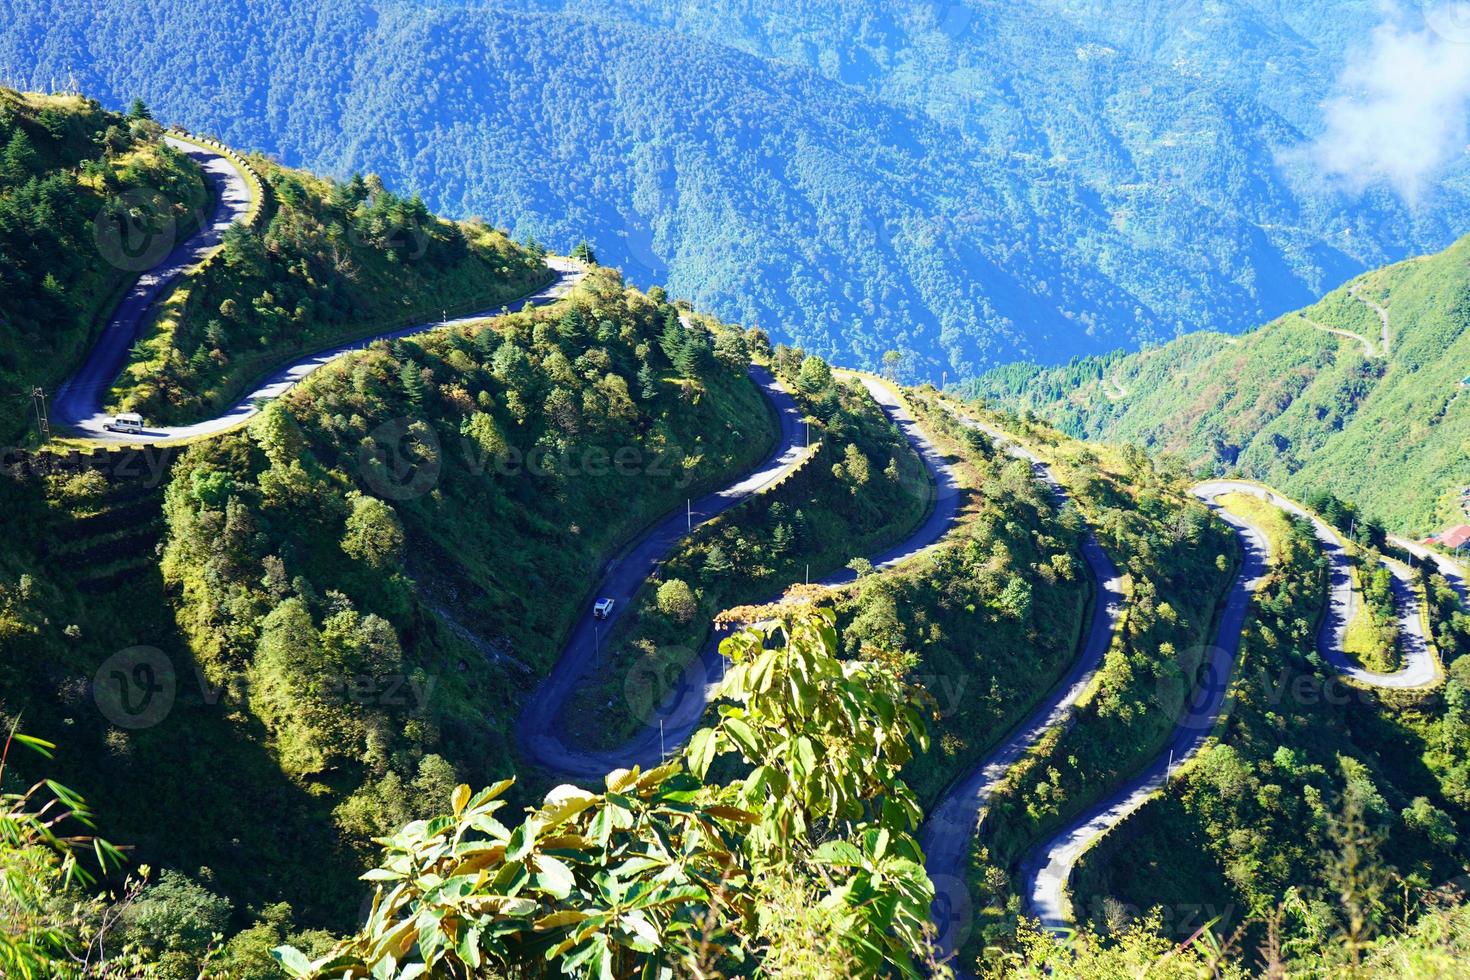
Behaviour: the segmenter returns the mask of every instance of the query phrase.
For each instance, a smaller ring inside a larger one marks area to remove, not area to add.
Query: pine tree
[[[659,346],[668,358],[671,364],[677,365],[680,356],[688,339],[688,334],[675,316],[667,320],[659,341]]]
[[[126,118],[133,121],[142,120],[148,120],[153,118],[149,109],[141,98],[134,98],[126,115]]]
[[[575,348],[585,346],[586,332],[584,326],[584,320],[580,309],[573,307],[564,314],[558,322],[558,332],[565,341]]]
[[[13,133],[4,151],[3,158],[0,162],[0,173],[8,182],[21,183],[29,178],[36,167],[37,159],[33,145],[25,132],[18,127]]]
[[[591,246],[586,240],[581,240],[572,250],[571,257],[589,265],[593,265],[597,264],[595,253]]]
[[[654,374],[649,364],[644,361],[639,370],[637,376],[640,398],[645,401],[651,401],[656,397],[657,391]]]
[[[732,571],[733,566],[730,560],[720,545],[716,543],[710,547],[705,557],[704,570],[707,576],[714,577],[722,576]]]
[[[791,549],[793,534],[790,526],[784,523],[778,523],[772,532],[771,545],[773,553],[777,555],[784,555]]]
[[[686,331],[685,342],[675,358],[675,364],[681,373],[688,377],[702,377],[712,358],[712,347],[707,334],[701,330]]]
[[[400,370],[399,377],[409,402],[414,408],[422,408],[425,396],[425,386],[419,368],[413,360],[406,360]]]

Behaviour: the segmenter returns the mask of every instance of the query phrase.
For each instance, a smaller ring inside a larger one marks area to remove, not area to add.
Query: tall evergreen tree
[[[640,398],[645,401],[649,401],[656,397],[657,392],[654,374],[650,365],[644,361],[639,370],[637,376]]]
[[[688,333],[679,322],[676,316],[666,321],[665,326],[659,340],[659,345],[671,364],[677,364],[688,338]]]
[[[413,360],[407,360],[402,365],[399,375],[403,388],[410,404],[415,408],[422,408],[425,396],[425,386],[418,366]]]
[[[37,156],[31,141],[23,130],[16,128],[6,146],[0,162],[0,173],[8,183],[24,183],[34,172],[37,165]]]

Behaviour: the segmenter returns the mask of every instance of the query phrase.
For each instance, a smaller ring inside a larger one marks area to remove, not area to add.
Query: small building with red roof
[[[1440,534],[1428,540],[1432,543],[1437,543],[1451,550],[1458,550],[1470,543],[1470,525],[1461,524],[1448,529]]]

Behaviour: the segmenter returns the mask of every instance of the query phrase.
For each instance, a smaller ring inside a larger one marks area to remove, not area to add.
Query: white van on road
[[[142,415],[135,413],[120,413],[110,422],[106,423],[104,427],[108,430],[116,432],[142,434],[144,423]]]

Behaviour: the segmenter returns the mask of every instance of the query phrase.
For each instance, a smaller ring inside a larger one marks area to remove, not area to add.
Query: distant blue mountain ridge
[[[693,6],[668,0],[533,2],[505,7],[345,0],[162,0],[146,6],[90,0],[0,0],[0,77],[31,87],[71,84],[116,106],[142,96],[158,116],[326,173],[372,172],[448,215],[476,215],[563,249],[584,237],[637,284],[660,284],[710,310],[851,365],[875,366],[888,349],[904,351],[908,378],[953,379],[1021,358],[1042,363],[1168,339],[1199,327],[1238,332],[1307,302],[1359,271],[1452,242],[1470,211],[1455,174],[1446,175],[1432,206],[1412,211],[1385,189],[1351,197],[1314,181],[1306,164],[1278,165],[1279,153],[1305,141],[1351,37],[1370,31],[1378,15],[1371,4],[1282,6],[1261,2],[1096,5],[1059,0],[1024,3],[831,3],[823,7],[724,0]]]

